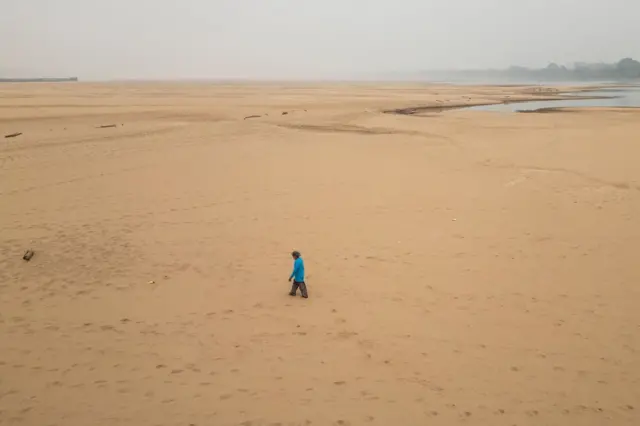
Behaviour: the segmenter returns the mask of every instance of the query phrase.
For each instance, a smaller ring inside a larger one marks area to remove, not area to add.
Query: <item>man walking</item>
[[[300,253],[297,251],[293,251],[292,254],[294,261],[293,271],[289,278],[289,282],[293,281],[291,292],[288,294],[291,296],[296,296],[298,288],[300,288],[302,297],[304,298],[308,298],[307,288],[306,285],[305,280],[304,263]]]

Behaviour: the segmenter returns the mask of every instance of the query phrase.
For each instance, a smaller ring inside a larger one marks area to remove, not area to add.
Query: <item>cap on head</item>
[[[297,258],[301,256],[300,252],[296,251],[294,251],[290,254],[294,257]]]

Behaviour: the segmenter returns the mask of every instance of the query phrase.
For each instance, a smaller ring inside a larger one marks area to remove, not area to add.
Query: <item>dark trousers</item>
[[[293,281],[292,289],[291,290],[290,295],[295,296],[297,293],[298,288],[300,288],[302,296],[302,297],[307,298],[308,298],[307,288],[305,282],[301,282]]]

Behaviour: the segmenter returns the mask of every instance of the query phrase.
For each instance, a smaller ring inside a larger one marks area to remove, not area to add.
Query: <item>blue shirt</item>
[[[304,282],[305,276],[304,262],[303,261],[301,257],[300,257],[296,259],[295,258],[294,264],[293,271],[290,277],[291,278],[293,278],[295,282]]]

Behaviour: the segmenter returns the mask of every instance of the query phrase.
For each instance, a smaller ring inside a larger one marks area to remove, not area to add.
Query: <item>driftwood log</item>
[[[35,254],[36,253],[32,250],[28,250],[24,253],[23,258],[26,261],[30,261]]]
[[[103,125],[96,127],[99,128],[115,128],[118,126],[115,124],[110,124],[108,125]]]
[[[14,138],[23,134],[24,133],[18,132],[16,133],[5,135],[5,138]]]
[[[262,116],[258,115],[251,115],[246,117],[245,116],[244,120],[255,118],[259,118]]]

